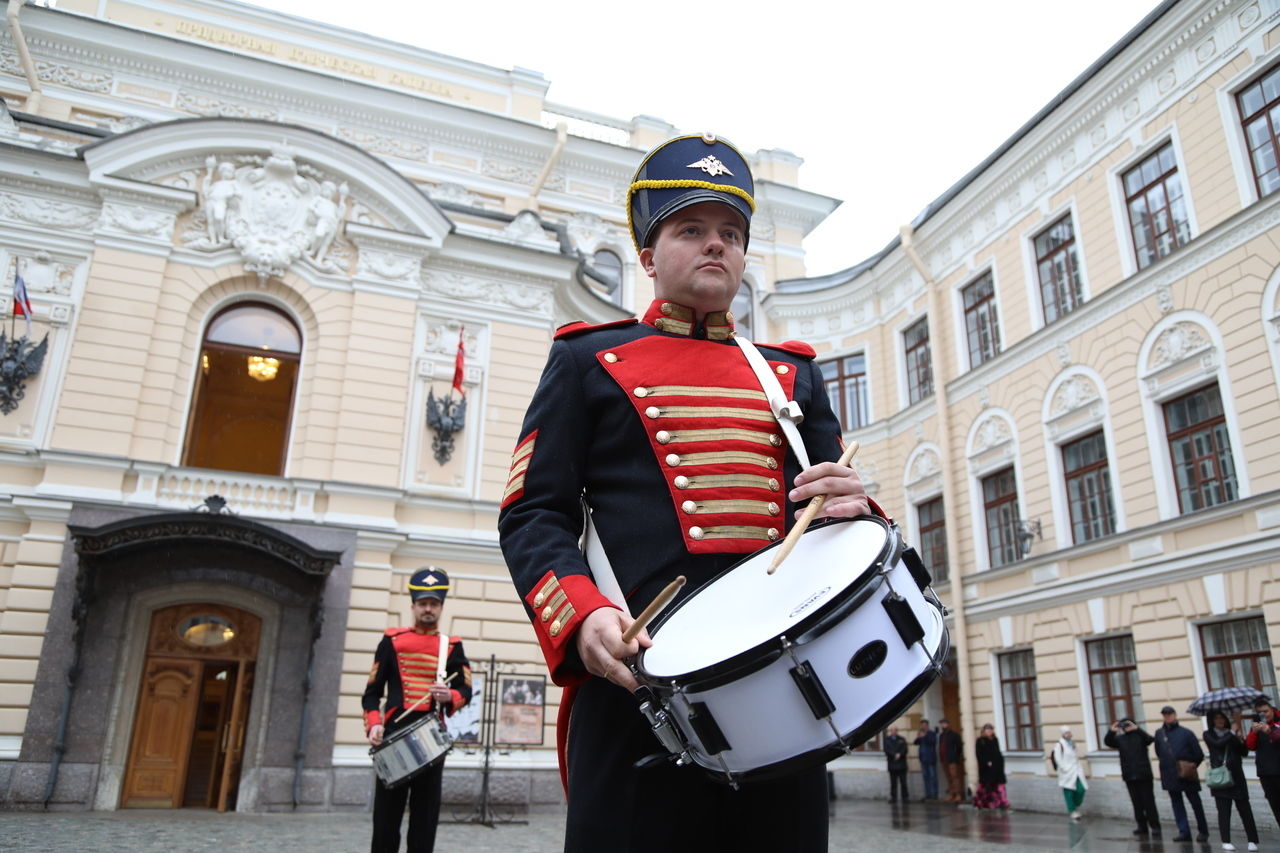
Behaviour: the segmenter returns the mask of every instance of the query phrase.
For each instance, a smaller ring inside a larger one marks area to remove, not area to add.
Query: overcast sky
[[[980,162],[1154,8],[1157,0],[1075,0],[1071,4],[1044,0],[918,0],[912,3],[822,2],[815,0],[724,3],[689,0],[626,5],[598,0],[423,2],[392,0],[259,0],[258,5],[503,68],[521,67],[541,72],[550,82],[548,100],[624,119],[640,114],[655,115],[686,131],[713,131],[748,151],[781,147],[802,157],[801,186],[843,200],[842,206],[806,240],[810,276],[849,267],[883,247],[907,221]]]

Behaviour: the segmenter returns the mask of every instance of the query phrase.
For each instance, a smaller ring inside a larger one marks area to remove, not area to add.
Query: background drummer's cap
[[[446,572],[438,568],[429,566],[421,569],[414,573],[409,582],[408,588],[413,602],[428,597],[437,599],[443,602],[449,590],[449,580]]]
[[[716,201],[729,205],[743,216],[748,228],[755,208],[753,179],[745,157],[731,144],[710,134],[677,137],[661,144],[647,155],[640,165],[628,190],[627,205],[628,219],[637,251],[651,244],[661,221],[682,208],[705,201]],[[744,233],[744,248],[750,235]]]

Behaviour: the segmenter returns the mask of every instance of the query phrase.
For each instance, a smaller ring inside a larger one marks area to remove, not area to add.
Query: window
[[[1009,467],[983,478],[982,484],[988,552],[990,567],[994,568],[1011,563],[1019,559],[1018,514],[1016,486],[1013,469]]]
[[[1237,102],[1245,135],[1255,182],[1259,197],[1266,196],[1280,186],[1280,165],[1278,161],[1278,131],[1280,127],[1280,66],[1276,66],[1253,83],[1237,94]]]
[[[933,387],[929,333],[927,318],[922,318],[903,332],[908,384],[909,402],[913,404],[933,394]]]
[[[1237,498],[1237,482],[1219,389],[1215,383],[1163,404],[1170,455],[1178,497],[1180,513],[1188,513],[1233,500]]]
[[[1208,688],[1213,689],[1232,686],[1255,687],[1270,696],[1276,696],[1276,672],[1271,655],[1265,623],[1262,617],[1248,618],[1202,625],[1200,631]]]
[[[1084,300],[1076,248],[1072,216],[1068,214],[1051,225],[1034,238],[1037,272],[1040,286],[1044,319],[1046,325],[1073,311]]]
[[[216,315],[208,326],[201,351],[194,402],[191,411],[183,465],[280,476],[284,471],[287,438],[301,349],[301,335],[291,320],[280,311],[262,303],[238,303]]]
[[[976,367],[1000,353],[1000,336],[994,296],[994,280],[990,271],[977,280],[964,288],[962,294],[970,363],[970,367]]]
[[[1172,145],[1165,146],[1125,173],[1123,177],[1123,184],[1139,270],[1169,254],[1190,239],[1189,221]]]
[[[1112,723],[1123,718],[1141,720],[1141,698],[1136,659],[1132,637],[1127,635],[1085,642],[1085,647],[1097,739],[1096,744],[1101,745]]]
[[[602,249],[595,252],[592,258],[591,266],[601,278],[607,290],[607,297],[616,304],[620,304],[622,295],[622,276],[623,266],[620,257],[612,251],[606,249]]]
[[[1030,649],[997,655],[999,672],[1004,721],[1006,750],[1038,750],[1041,746],[1038,705],[1038,695],[1034,655]]]
[[[948,570],[943,497],[938,497],[918,505],[917,513],[920,542],[920,554],[934,581],[938,583],[945,582],[948,578]]]
[[[1115,526],[1107,453],[1103,432],[1099,430],[1062,446],[1061,450],[1065,477],[1073,542],[1077,544],[1112,534]]]
[[[742,281],[731,305],[731,310],[734,320],[735,330],[750,339],[752,335],[754,296],[752,288],[747,282]]]
[[[865,354],[859,354],[820,363],[824,382],[832,408],[839,418],[845,430],[857,429],[869,423],[866,366]]]

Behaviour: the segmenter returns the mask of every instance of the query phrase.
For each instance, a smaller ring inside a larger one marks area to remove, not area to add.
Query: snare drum
[[[714,578],[670,610],[650,628],[652,647],[642,650],[634,662],[644,712],[660,741],[684,763],[696,763],[732,785],[742,778],[770,777],[827,761],[858,746],[904,713],[938,675],[949,648],[943,608],[929,588],[929,576],[915,552],[904,545],[897,527],[873,516],[814,524],[773,576],[766,573],[777,543],[759,551]]]
[[[379,745],[370,749],[375,771],[386,787],[391,788],[404,784],[429,768],[443,761],[452,746],[452,737],[440,725],[434,715],[426,715],[398,731]]]

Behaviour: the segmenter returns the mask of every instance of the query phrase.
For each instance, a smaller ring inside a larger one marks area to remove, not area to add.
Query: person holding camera
[[[1276,820],[1280,824],[1280,722],[1277,718],[1277,714],[1269,699],[1263,698],[1255,702],[1254,707],[1255,713],[1254,722],[1245,741],[1247,748],[1255,753],[1255,764],[1258,777]]]
[[[1151,835],[1160,836],[1161,832],[1154,794],[1154,776],[1151,765],[1149,749],[1154,740],[1153,736],[1138,726],[1131,718],[1123,718],[1114,722],[1104,737],[1104,745],[1119,752],[1120,769],[1130,797],[1137,827],[1132,834],[1142,839]]]
[[[1248,850],[1257,851],[1259,838],[1257,828],[1249,801],[1249,792],[1243,769],[1243,758],[1248,751],[1245,741],[1237,725],[1233,727],[1225,712],[1219,710],[1209,712],[1208,717],[1209,724],[1203,736],[1208,751],[1211,768],[1225,768],[1228,775],[1226,784],[1218,785],[1212,773],[1207,780],[1216,805],[1222,849],[1227,852],[1236,849],[1230,840],[1231,814],[1233,803],[1239,812],[1248,842]]]

